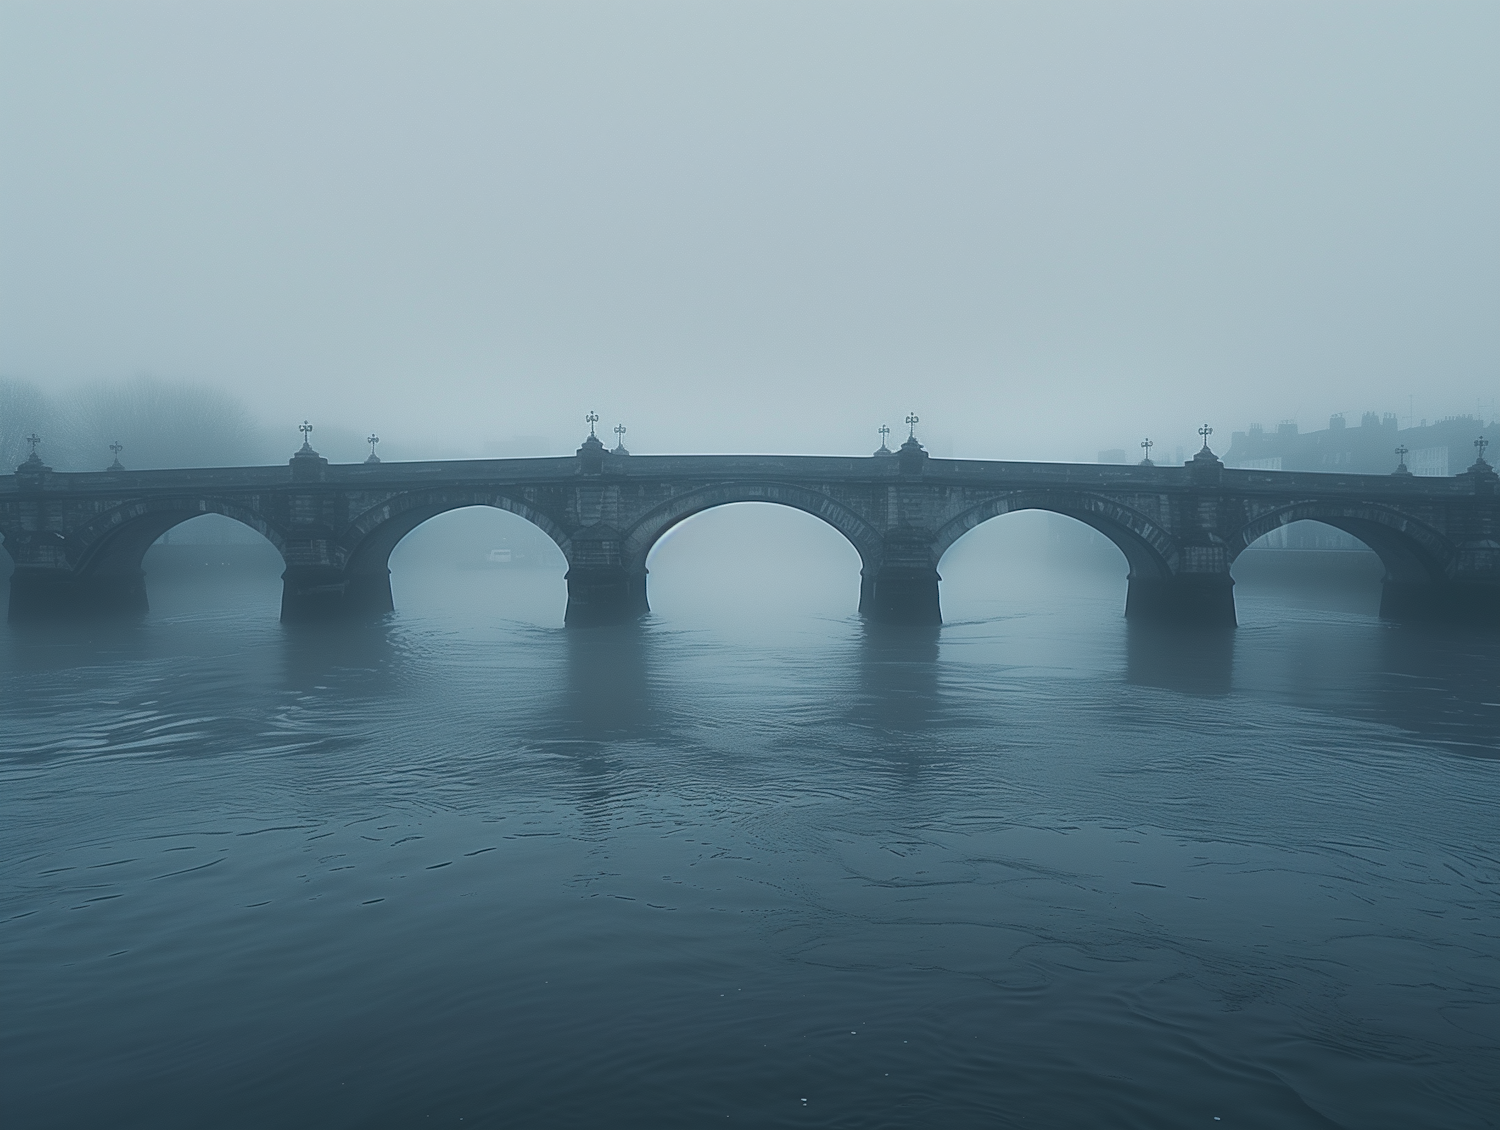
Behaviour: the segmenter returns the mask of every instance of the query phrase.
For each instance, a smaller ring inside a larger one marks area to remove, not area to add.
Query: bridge
[[[0,482],[0,535],[15,564],[8,611],[12,621],[145,610],[147,601],[142,558],[164,531],[203,513],[223,514],[260,532],[284,557],[282,620],[297,621],[376,615],[393,610],[388,558],[400,539],[434,515],[466,506],[492,506],[517,514],[551,536],[567,560],[567,625],[625,622],[648,612],[646,557],[663,534],[688,517],[718,505],[746,502],[776,503],[810,513],[843,534],[861,555],[860,612],[877,621],[940,624],[939,566],[945,551],[967,531],[993,517],[1028,508],[1068,515],[1094,528],[1118,546],[1129,563],[1127,618],[1230,627],[1236,622],[1230,565],[1253,541],[1288,522],[1312,519],[1348,532],[1378,554],[1386,566],[1381,615],[1500,625],[1500,478],[1481,454],[1465,474],[1441,478],[1290,472],[1227,469],[1207,446],[1183,466],[1066,464],[930,458],[916,439],[869,457],[785,456],[647,456],[608,451],[592,434],[572,457],[331,465],[307,444],[285,466],[172,470],[54,472],[35,454]]]

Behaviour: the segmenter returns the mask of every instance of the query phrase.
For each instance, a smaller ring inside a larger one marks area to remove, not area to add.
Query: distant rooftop
[[[1395,451],[1398,446],[1408,448],[1404,462],[1413,475],[1446,476],[1460,473],[1475,461],[1474,440],[1494,430],[1494,420],[1487,424],[1478,416],[1456,415],[1431,423],[1424,420],[1419,426],[1400,429],[1395,414],[1363,413],[1358,426],[1350,426],[1342,414],[1331,417],[1327,429],[1302,433],[1295,422],[1283,421],[1272,430],[1253,423],[1248,430],[1234,432],[1223,460],[1228,468],[1369,473],[1391,473],[1400,461]]]

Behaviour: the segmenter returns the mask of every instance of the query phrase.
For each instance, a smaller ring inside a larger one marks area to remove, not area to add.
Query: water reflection
[[[858,639],[858,692],[853,719],[862,724],[895,734],[909,734],[925,730],[933,719],[938,702],[939,645],[941,628],[912,625],[887,625],[865,622],[860,627]]]
[[[1373,640],[1353,641],[1365,654],[1327,672],[1310,693],[1321,693],[1334,702],[1352,695],[1336,684],[1354,682],[1358,699],[1353,711],[1411,733],[1440,741],[1447,746],[1489,757],[1500,755],[1500,642],[1488,634],[1420,625],[1379,624],[1372,629]]]
[[[279,655],[283,685],[289,692],[305,694],[336,686],[343,692],[372,697],[382,697],[395,693],[402,664],[401,632],[390,616],[376,620],[364,622],[281,625],[279,633]]]
[[[1203,696],[1220,696],[1229,694],[1233,684],[1235,633],[1233,629],[1192,629],[1132,622],[1126,624],[1126,681],[1134,685],[1152,687]]]
[[[568,630],[562,633],[565,656],[565,686],[557,723],[561,733],[578,740],[600,742],[616,739],[639,739],[654,736],[660,716],[652,699],[650,671],[651,631],[646,625],[628,624]]]

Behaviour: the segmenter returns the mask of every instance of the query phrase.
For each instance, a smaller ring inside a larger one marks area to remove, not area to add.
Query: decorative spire
[[[929,456],[915,436],[914,429],[920,419],[915,412],[911,412],[904,418],[909,428],[909,437],[901,446],[897,455],[899,472],[903,474],[921,474]]]
[[[1208,446],[1208,438],[1213,432],[1213,428],[1205,422],[1197,431],[1203,440],[1203,446],[1186,465],[1193,469],[1195,475],[1207,481],[1216,481],[1223,468],[1223,463]]]
[[[380,441],[378,435],[372,432],[367,438],[366,442],[370,445],[370,454],[364,462],[367,464],[379,464],[380,460],[376,452],[376,446]]]
[[[600,418],[597,413],[591,410],[586,414],[585,419],[590,428],[590,438],[597,438],[595,434],[595,426]]]
[[[309,479],[321,479],[328,462],[311,447],[310,437],[314,427],[305,419],[298,429],[303,435],[303,446],[289,459],[294,479],[304,480]]]
[[[1154,442],[1147,437],[1141,441],[1140,445],[1143,450],[1143,458],[1140,465],[1145,466],[1155,466],[1150,457],[1150,449],[1154,446]]]
[[[1395,448],[1394,452],[1398,457],[1398,466],[1392,475],[1405,476],[1410,476],[1411,474],[1405,463],[1405,457],[1409,452],[1409,448],[1403,444]]]
[[[1474,442],[1474,446],[1476,450],[1476,465],[1481,465],[1488,466],[1484,456],[1485,451],[1489,445],[1489,441],[1481,435]]]
[[[17,468],[17,472],[37,473],[51,469],[44,466],[40,457],[38,449],[42,441],[40,436],[34,432],[24,438],[29,447],[29,454],[26,460]]]
[[[623,436],[628,432],[626,426],[622,424],[618,424],[612,429],[617,438],[617,444],[616,448],[612,450],[612,454],[619,455],[629,455],[630,453],[625,447],[623,443]]]
[[[891,429],[883,423],[877,430],[881,438],[881,445],[874,453],[876,456],[889,455],[893,454],[888,447],[887,438],[891,434]]]
[[[122,471],[125,469],[120,461],[119,456],[124,447],[116,440],[109,445],[109,449],[112,453],[114,458],[107,470],[112,471]]]

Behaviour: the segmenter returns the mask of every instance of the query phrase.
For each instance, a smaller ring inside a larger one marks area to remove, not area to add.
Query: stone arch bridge
[[[0,534],[15,563],[9,609],[12,620],[145,609],[143,555],[162,532],[208,511],[232,517],[263,534],[285,558],[282,618],[289,621],[376,614],[392,609],[388,557],[402,537],[437,513],[472,505],[498,506],[536,524],[556,542],[568,562],[567,624],[626,621],[647,612],[646,558],[654,543],[675,524],[712,506],[754,500],[795,507],[828,522],[854,545],[862,560],[860,611],[873,620],[940,623],[938,563],[949,546],[981,521],[1019,509],[1041,509],[1074,517],[1109,537],[1129,561],[1128,618],[1227,626],[1235,624],[1230,564],[1255,539],[1288,522],[1312,518],[1348,532],[1379,554],[1386,567],[1382,614],[1500,624],[1500,480],[1484,461],[1453,478],[1227,470],[1206,448],[1183,467],[1060,464],[931,459],[915,440],[868,458],[808,456],[634,456],[607,452],[592,436],[574,456],[556,458],[331,465],[307,446],[282,467],[56,473],[34,457],[0,482]]]

